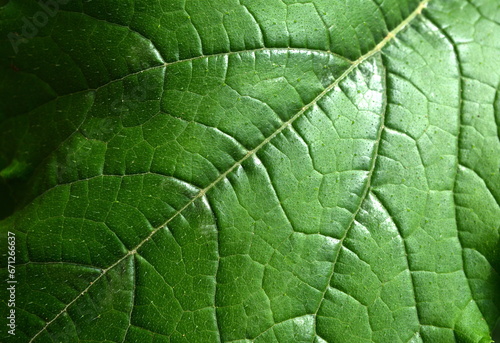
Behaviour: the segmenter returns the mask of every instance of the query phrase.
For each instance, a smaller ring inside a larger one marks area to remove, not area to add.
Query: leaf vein
[[[107,268],[97,277],[95,281],[86,288],[63,308],[54,318],[47,322],[28,342],[31,343],[56,320],[67,311],[69,307],[77,301],[81,296],[85,295],[94,284],[110,270],[119,264],[129,256],[136,254],[138,250],[158,232],[163,229],[176,217],[196,201],[202,198],[213,188],[246,160],[257,152],[282,132],[307,111],[334,88],[362,63],[381,51],[388,43],[416,17],[420,14],[430,0],[423,0],[414,11],[370,51],[353,62],[341,75],[309,103],[306,105],[273,133],[265,139],[258,145],[244,156],[194,197],[161,225],[155,229],[133,249]],[[368,192],[371,175],[368,179],[368,183],[361,201],[362,204]],[[192,61],[196,59],[204,58],[205,56],[188,59],[182,61]],[[375,157],[371,169],[372,175],[375,164]],[[379,137],[382,133],[383,125],[380,126],[379,133]],[[358,209],[353,216],[352,223],[354,222]],[[378,154],[379,143],[377,145],[375,156]],[[221,55],[228,55],[227,52]],[[167,65],[171,65],[180,61],[169,64]]]

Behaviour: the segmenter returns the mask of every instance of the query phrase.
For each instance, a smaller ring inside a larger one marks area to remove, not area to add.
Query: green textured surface
[[[40,19],[41,7],[35,2],[10,0],[0,11],[0,209],[1,280],[7,279],[7,231],[16,232],[17,261],[16,336],[7,334],[5,322],[0,323],[0,342],[13,342],[264,343],[465,342],[488,343],[500,315],[500,74],[500,3],[496,0],[353,0],[107,0],[67,1],[30,37],[18,42],[16,54],[7,37],[23,36],[23,25]],[[0,288],[1,318],[7,317],[7,291],[4,283]]]

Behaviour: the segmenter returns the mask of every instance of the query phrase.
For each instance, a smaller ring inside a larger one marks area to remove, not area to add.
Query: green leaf
[[[491,332],[500,316],[500,204],[500,3],[496,0],[356,0],[157,0],[56,0],[23,2],[12,0],[0,7],[0,184],[0,214],[2,342],[240,342],[354,342],[491,342]],[[15,272],[7,256],[15,244]]]

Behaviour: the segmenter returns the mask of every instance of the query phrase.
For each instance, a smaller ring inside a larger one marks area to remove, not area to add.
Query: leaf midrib
[[[357,59],[333,82],[309,103],[302,107],[302,109],[284,123],[274,132],[253,149],[249,151],[245,155],[200,192],[176,212],[162,224],[158,226],[143,240],[134,248],[107,268],[103,269],[102,273],[93,281],[58,313],[49,321],[30,339],[29,343],[31,343],[69,308],[73,304],[82,296],[86,294],[93,285],[94,285],[109,271],[131,256],[135,255],[139,249],[153,237],[158,232],[169,224],[174,219],[192,204],[204,196],[221,181],[237,168],[245,161],[287,128],[297,119],[308,110],[316,104],[327,94],[356,69],[362,63],[381,51],[386,45],[416,17],[418,16],[427,5],[430,0],[422,0],[415,10],[393,30],[389,32],[383,40],[376,45],[373,49]],[[198,56],[191,59],[167,63],[137,72],[136,74],[155,68],[159,68],[163,67],[184,61],[190,61],[207,57],[205,56]],[[258,50],[273,49],[271,48],[263,48]],[[228,53],[221,53],[220,55],[228,55]],[[129,74],[123,78],[133,75]],[[358,207],[361,207],[361,202]]]

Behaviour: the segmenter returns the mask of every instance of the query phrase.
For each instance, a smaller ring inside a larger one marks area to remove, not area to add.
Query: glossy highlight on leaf
[[[500,3],[495,0],[308,0],[48,0],[37,2],[10,1],[0,4],[0,152],[0,266],[1,342],[246,343],[490,342],[500,314]],[[15,245],[15,274],[8,260],[8,245]]]

